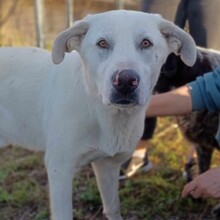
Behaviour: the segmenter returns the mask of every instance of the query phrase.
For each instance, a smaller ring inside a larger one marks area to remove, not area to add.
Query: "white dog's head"
[[[120,108],[130,107],[137,105],[145,105],[148,101],[159,75],[161,67],[165,62],[168,55],[172,52],[180,56],[184,63],[190,66],[194,63],[196,56],[196,51],[194,42],[188,34],[170,22],[158,15],[132,11],[121,10],[117,10],[99,14],[89,15],[81,20],[76,22],[74,26],[63,32],[55,40],[52,52],[52,59],[55,64],[59,64],[64,59],[65,53],[74,50],[78,51],[83,61],[90,86],[96,91],[101,98],[104,104],[113,104]]]

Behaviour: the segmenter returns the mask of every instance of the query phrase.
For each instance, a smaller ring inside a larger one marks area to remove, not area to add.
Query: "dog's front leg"
[[[59,154],[55,156],[53,151],[53,154],[47,155],[46,158],[46,164],[48,176],[49,183],[50,199],[50,206],[52,218],[50,219],[55,220],[71,220],[73,219],[72,204],[72,182],[75,171],[73,168],[73,161],[70,161],[70,158],[66,155]]]
[[[115,161],[111,158],[106,158],[104,159],[98,160],[92,163],[93,168],[96,176],[98,187],[102,198],[103,204],[103,212],[108,219],[111,220],[122,220],[122,218],[120,212],[120,208],[118,192],[118,184],[119,172],[121,165]]]

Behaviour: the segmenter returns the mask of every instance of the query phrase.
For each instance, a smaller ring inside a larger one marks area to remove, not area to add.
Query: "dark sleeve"
[[[194,111],[196,111],[206,109],[210,111],[219,111],[220,109],[220,68],[218,68],[218,69],[212,72],[211,72],[199,77],[194,81],[188,84],[190,91],[192,99],[192,106]]]

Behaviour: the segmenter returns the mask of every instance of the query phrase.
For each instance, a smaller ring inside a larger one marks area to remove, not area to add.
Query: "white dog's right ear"
[[[70,28],[65,31],[61,32],[57,37],[54,42],[52,50],[52,59],[55,64],[58,64],[62,62],[64,58],[65,54],[65,52],[70,52],[73,50],[77,50],[79,51],[82,39],[86,32],[87,32],[89,25],[88,23],[82,20],[78,20],[80,21],[75,22],[73,27]]]

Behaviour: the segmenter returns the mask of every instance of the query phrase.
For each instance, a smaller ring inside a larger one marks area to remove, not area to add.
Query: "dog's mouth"
[[[121,99],[117,100],[114,104],[124,106],[131,106],[139,104],[136,102],[138,101],[136,101],[129,99]]]
[[[110,103],[115,106],[121,108],[129,108],[134,106],[139,105],[139,96],[137,91],[127,94],[122,94],[114,90],[112,90],[112,91],[109,98]]]
[[[139,101],[136,99],[125,98],[122,98],[118,99],[111,99],[111,104],[120,108],[129,108],[135,106],[139,104]]]

